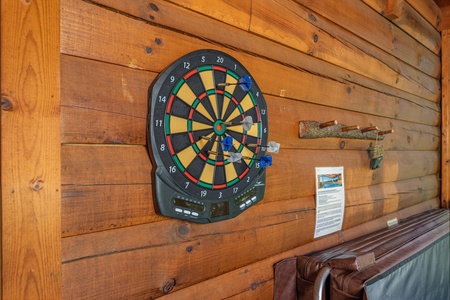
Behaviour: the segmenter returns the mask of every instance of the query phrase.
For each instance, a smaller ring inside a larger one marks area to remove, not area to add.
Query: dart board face
[[[261,158],[265,155],[268,135],[268,120],[266,103],[262,93],[247,70],[237,60],[225,53],[213,50],[200,50],[188,54],[180,58],[163,71],[149,90],[148,145],[155,167],[154,181],[157,207],[161,215],[202,223],[214,222],[234,217],[263,198],[266,181],[264,164]]]

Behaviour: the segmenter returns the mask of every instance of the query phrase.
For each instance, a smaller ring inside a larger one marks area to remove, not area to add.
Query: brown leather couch
[[[384,229],[318,252],[285,259],[275,265],[275,282],[274,299],[278,300],[299,299],[326,299],[337,300],[360,299],[391,299],[395,300],[404,299],[411,300],[418,299],[446,300],[450,299],[449,290],[450,254],[449,209],[439,209],[420,214],[404,220],[394,227]]]

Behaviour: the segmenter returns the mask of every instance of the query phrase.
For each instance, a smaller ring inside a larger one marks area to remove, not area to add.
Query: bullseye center
[[[226,131],[226,124],[221,120],[217,120],[214,122],[214,126],[213,126],[215,134],[219,135],[217,136],[222,136]]]

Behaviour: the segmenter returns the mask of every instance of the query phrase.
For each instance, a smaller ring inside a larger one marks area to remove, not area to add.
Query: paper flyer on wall
[[[345,207],[344,171],[344,167],[316,167],[316,223],[314,235],[314,238],[316,238],[341,230],[342,226]]]

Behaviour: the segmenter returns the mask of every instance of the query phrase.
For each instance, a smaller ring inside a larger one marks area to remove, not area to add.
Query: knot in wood
[[[1,108],[4,110],[10,110],[12,108],[12,104],[10,100],[4,97],[2,97],[1,100]]]
[[[41,190],[43,187],[43,183],[44,181],[40,179],[34,179],[30,182],[30,186],[32,190],[37,191]]]
[[[176,280],[173,278],[171,278],[163,285],[162,290],[163,294],[167,294],[171,292],[175,286],[176,284]]]
[[[185,224],[184,224],[180,226],[179,225],[178,232],[181,235],[187,235],[189,232],[189,227]]]
[[[153,3],[151,3],[149,4],[149,8],[150,8],[155,11],[159,11],[159,9],[157,5]]]

